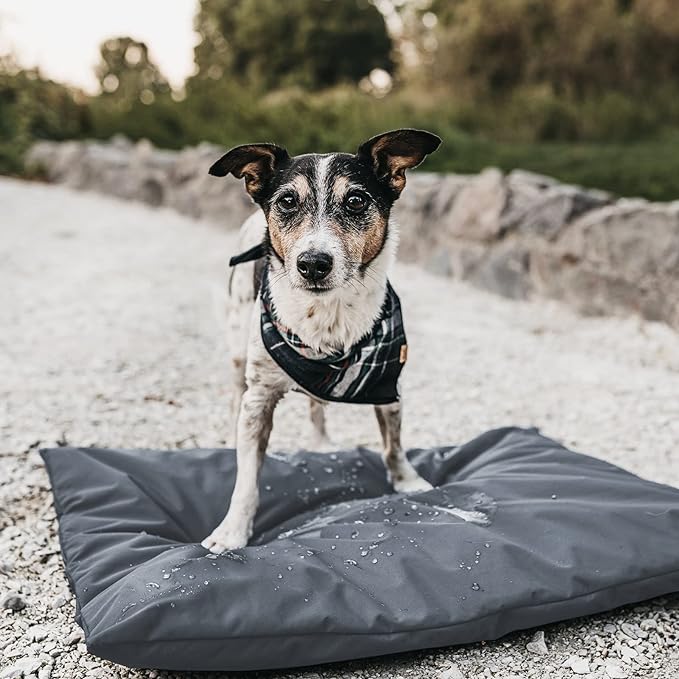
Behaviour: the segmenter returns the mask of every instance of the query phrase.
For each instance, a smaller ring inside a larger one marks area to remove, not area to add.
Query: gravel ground
[[[2,179],[0,183],[0,573],[0,677],[170,677],[168,673],[128,670],[88,656],[74,619],[74,603],[64,579],[48,482],[37,448],[67,442],[80,445],[178,447],[223,445],[228,399],[224,323],[220,313],[227,259],[234,246],[234,235],[172,213],[61,188]],[[581,451],[594,454],[653,480],[679,485],[679,341],[667,327],[634,319],[586,319],[550,302],[517,303],[494,297],[407,266],[398,266],[393,278],[404,304],[412,354],[404,378],[406,446],[461,442],[487,429],[508,424],[531,425]],[[679,676],[679,596],[670,596],[604,615],[511,635],[499,641],[262,676],[318,678],[360,677],[456,679],[566,677],[654,677],[665,679]],[[330,406],[328,414],[332,438],[338,443],[378,445],[378,434],[372,413],[361,407]],[[306,400],[291,394],[278,409],[271,447],[292,448],[298,442],[298,421],[306,418]],[[342,436],[350,420],[350,440]]]

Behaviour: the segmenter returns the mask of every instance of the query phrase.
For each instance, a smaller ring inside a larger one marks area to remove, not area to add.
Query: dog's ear
[[[405,171],[420,164],[426,156],[436,150],[442,141],[439,137],[427,131],[411,129],[400,129],[378,135],[361,144],[356,155],[370,162],[378,179],[386,182],[398,196],[404,187],[406,182]]]
[[[220,177],[224,177],[230,173],[239,179],[244,177],[246,189],[256,202],[275,170],[290,159],[288,152],[283,148],[270,143],[241,145],[230,150],[210,167],[209,174]]]

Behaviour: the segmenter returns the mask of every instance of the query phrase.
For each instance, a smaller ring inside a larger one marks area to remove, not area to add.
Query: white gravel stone
[[[66,604],[70,600],[70,596],[64,594],[60,594],[55,598],[51,604],[52,608],[56,609],[60,608]]]
[[[571,669],[573,673],[581,675],[588,674],[590,671],[590,666],[589,661],[585,658],[581,657],[577,655],[571,655],[564,663],[564,667],[567,667]]]
[[[463,674],[457,665],[453,664],[448,667],[442,670],[436,675],[436,679],[465,679]]]
[[[76,629],[69,634],[65,641],[66,646],[71,646],[79,643],[84,638],[83,633],[81,629]]]
[[[623,645],[620,649],[621,657],[630,659],[634,658],[638,655],[637,651],[627,646]]]
[[[632,625],[628,623],[621,623],[621,629],[623,633],[632,639],[637,639],[638,637],[637,633]]]
[[[37,642],[41,642],[45,640],[49,633],[47,629],[42,626],[36,625],[31,627],[27,630],[26,635],[29,641]]]
[[[545,642],[545,637],[543,631],[537,631],[534,635],[530,642],[526,643],[526,648],[529,652],[540,655],[544,655],[548,653],[548,649]]]
[[[42,664],[41,660],[37,658],[28,656],[30,657],[25,657],[15,662],[0,675],[1,679],[14,679],[27,676],[38,671]]]
[[[606,676],[612,679],[625,679],[628,677],[628,673],[618,664],[609,660],[605,665]]]

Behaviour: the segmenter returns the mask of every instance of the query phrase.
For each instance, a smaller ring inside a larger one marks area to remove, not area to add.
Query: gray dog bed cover
[[[387,482],[380,456],[366,449],[266,456],[260,480],[261,501],[250,546],[216,557],[199,545],[223,516],[234,482],[236,457],[231,449],[170,451],[63,448],[42,451],[52,484],[67,575],[77,598],[77,618],[91,653],[127,666],[181,670],[248,670],[299,666],[498,638],[512,631],[594,613],[679,590],[679,490],[641,479],[607,463],[571,451],[535,431],[511,428],[491,431],[462,446],[411,450],[408,457],[436,489],[409,495],[395,494]]]

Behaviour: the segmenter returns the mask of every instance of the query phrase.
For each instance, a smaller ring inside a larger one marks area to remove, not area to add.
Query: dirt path
[[[21,612],[0,610],[0,678],[18,663],[38,677],[152,677],[154,673],[125,670],[88,656],[78,638],[58,550],[51,499],[37,449],[64,440],[81,445],[176,447],[213,446],[223,444],[227,414],[226,345],[220,311],[228,257],[234,246],[234,235],[172,213],[60,188],[1,179],[0,196],[0,599],[12,590],[29,605]],[[497,298],[410,267],[399,266],[392,279],[403,301],[411,351],[403,386],[405,401],[404,443],[409,446],[461,442],[487,429],[508,424],[533,425],[574,448],[607,459],[645,477],[679,486],[679,340],[667,327],[632,319],[584,319],[551,302],[517,303]],[[587,659],[590,678],[614,676],[618,667],[621,676],[669,678],[679,673],[679,599],[672,596],[614,614],[545,628],[548,655],[537,655],[525,650],[531,634],[515,634],[499,642],[315,669],[295,676],[322,677],[559,677],[577,676],[567,661],[572,654]],[[336,443],[377,445],[378,431],[369,408],[330,406],[330,433]],[[291,394],[277,411],[272,448],[297,446],[300,418],[306,427],[306,400]],[[652,630],[646,638],[631,638],[621,627],[622,622]],[[634,658],[621,658],[623,647],[637,652]]]

